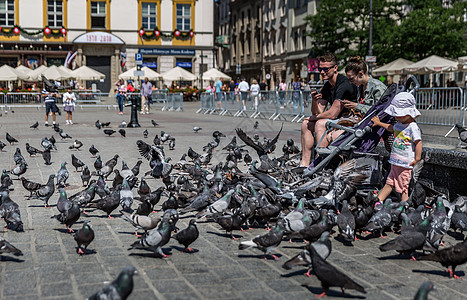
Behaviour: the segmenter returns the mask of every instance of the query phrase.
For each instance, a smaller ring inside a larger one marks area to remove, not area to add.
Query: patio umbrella
[[[96,80],[105,79],[105,75],[93,69],[86,66],[82,66],[72,71],[72,76],[78,80]]]
[[[162,74],[161,74],[164,80],[169,81],[192,81],[196,79],[196,76],[193,74],[180,67],[176,67],[172,69]]]
[[[458,58],[459,68],[460,70],[467,69],[467,56],[462,56],[464,57],[460,57]]]
[[[18,71],[19,71],[27,75],[29,75],[33,70],[23,65],[20,65],[14,69]]]
[[[214,68],[211,69],[207,71],[202,74],[203,80],[207,80],[214,81],[220,78],[230,81],[232,78],[229,76],[218,70]]]
[[[413,64],[413,62],[402,58],[399,58],[387,64],[373,70],[372,73],[373,76],[390,75],[398,75],[403,74],[403,69],[408,66],[412,64]]]
[[[162,76],[158,73],[147,67],[142,67],[140,71],[144,71],[144,76],[141,76],[140,79],[147,77],[150,81],[160,80]],[[139,76],[134,76],[134,72],[137,70],[135,66],[134,68],[130,69],[123,73],[119,75],[119,79],[128,80],[137,80]]]
[[[58,69],[65,74],[67,74],[71,76],[70,78],[74,78],[72,74],[72,70],[64,66],[59,66]]]
[[[48,69],[47,66],[43,65],[42,65],[37,68],[31,71],[31,73],[29,75],[29,80],[32,81],[38,81],[40,80],[40,76],[44,71]]]
[[[447,59],[434,55],[432,55],[422,60],[408,66],[404,68],[404,71],[411,74],[421,74],[438,73],[451,72],[456,71],[458,67],[458,63],[454,61]]]
[[[41,73],[42,74],[48,79],[58,81],[65,80],[73,77],[72,76],[67,70],[64,70],[64,68],[60,69],[60,68],[54,65],[53,65],[48,68],[48,69]],[[40,78],[40,73],[39,76]]]
[[[13,68],[8,65],[4,65],[0,67],[0,81],[8,81],[25,80],[29,78],[29,76],[20,71],[17,70]]]

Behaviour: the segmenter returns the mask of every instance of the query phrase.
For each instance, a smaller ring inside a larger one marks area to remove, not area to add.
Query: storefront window
[[[15,7],[14,0],[0,0],[0,25],[3,26],[13,26],[15,22],[14,18],[15,16]]]
[[[176,7],[176,29],[183,31],[189,31],[191,26],[191,4],[177,4]]]
[[[48,0],[47,3],[47,23],[49,27],[62,27],[63,25],[63,5],[62,0]]]
[[[156,13],[157,3],[143,2],[142,5],[142,25],[143,29],[148,30],[154,30],[156,27]]]
[[[91,1],[91,28],[99,28],[101,29],[106,27],[106,2],[95,1]]]

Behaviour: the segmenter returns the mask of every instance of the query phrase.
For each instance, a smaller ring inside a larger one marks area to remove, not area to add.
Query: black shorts
[[[55,102],[46,102],[45,104],[46,110],[46,114],[49,114],[50,112],[54,113],[58,112],[58,108]]]

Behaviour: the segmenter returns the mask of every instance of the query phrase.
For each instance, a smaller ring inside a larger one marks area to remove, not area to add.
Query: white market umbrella
[[[459,68],[460,70],[465,69],[467,69],[467,56],[462,56],[464,57],[460,57],[458,58]]]
[[[70,76],[72,76],[69,78],[74,78],[72,74],[72,70],[64,66],[59,66],[58,68],[61,72]]]
[[[16,67],[15,70],[19,71],[29,76],[29,75],[33,70],[23,65],[20,65]]]
[[[32,81],[39,81],[40,77],[40,76],[44,71],[48,69],[47,66],[43,65],[42,65],[37,68],[31,71],[31,73],[29,75],[29,80]]]
[[[174,68],[162,74],[161,74],[164,80],[167,81],[192,81],[196,80],[196,76],[182,68],[178,66]]]
[[[214,81],[220,78],[221,78],[224,80],[228,80],[229,82],[232,78],[229,76],[218,70],[214,68],[211,69],[203,73],[203,80]]]
[[[86,66],[82,66],[77,69],[73,70],[71,73],[72,76],[78,80],[96,80],[105,79],[105,75],[93,69]]]
[[[144,76],[140,76],[140,79],[148,78],[148,80],[153,81],[159,80],[163,77],[160,74],[151,69],[147,67],[143,67],[140,69],[144,72]],[[128,80],[137,80],[139,76],[134,76],[134,72],[137,70],[135,66],[134,68],[130,69],[123,73],[119,75],[119,79]]]
[[[8,81],[25,80],[29,78],[29,76],[20,71],[17,70],[13,68],[8,65],[4,65],[0,67],[0,81]]]
[[[401,58],[399,58],[387,64],[375,69],[372,71],[372,75],[376,76],[387,75],[399,75],[404,73],[403,69],[408,66],[414,63],[415,62]]]
[[[41,74],[45,76],[47,79],[51,80],[60,81],[72,78],[72,75],[68,72],[62,68],[62,69],[54,65],[52,65],[43,72]],[[40,79],[40,75],[39,73],[39,77]]]
[[[454,61],[447,59],[434,55],[432,55],[422,60],[408,66],[404,68],[404,71],[411,74],[421,74],[438,73],[451,72],[456,71],[458,67],[458,63]]]

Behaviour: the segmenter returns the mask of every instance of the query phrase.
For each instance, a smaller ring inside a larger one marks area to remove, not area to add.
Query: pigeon
[[[190,146],[187,153],[189,157],[193,160],[195,160],[199,158],[200,156],[200,154],[199,154],[193,150],[191,146]]]
[[[97,154],[96,157],[96,159],[93,165],[96,171],[98,171],[102,168],[103,164],[103,163],[99,154]]]
[[[42,156],[44,160],[44,162],[46,165],[50,165],[51,163],[51,156],[50,149],[47,149],[42,152]]]
[[[423,283],[422,284],[418,290],[414,298],[414,300],[428,300],[428,296],[429,292],[433,290],[434,288],[433,282],[427,281]]]
[[[26,162],[24,157],[22,156],[20,148],[16,148],[16,150],[14,154],[13,159],[16,165],[18,165],[24,162]]]
[[[55,132],[60,133],[61,128],[60,128],[58,124],[53,124],[53,127],[52,127]]]
[[[374,214],[369,221],[369,223],[361,230],[373,232],[378,230],[380,234],[380,238],[384,236],[382,234],[385,229],[386,228],[390,226],[392,222],[392,220],[390,212],[391,208],[390,207],[392,203],[391,199],[387,199],[383,204],[383,208],[379,211]]]
[[[79,219],[81,212],[81,211],[78,204],[76,203],[72,203],[70,207],[68,209],[61,213],[57,215],[50,217],[56,219],[61,222],[61,223],[66,225],[67,228],[69,233],[71,233],[75,231],[70,227]]]
[[[254,142],[242,129],[236,127],[236,131],[237,135],[243,142],[257,151],[258,157],[261,157],[273,151],[272,148],[276,146],[275,145],[281,133],[283,127],[283,123],[281,127],[281,128],[275,138],[270,141],[264,145],[264,146]]]
[[[22,251],[17,248],[11,244],[2,237],[0,237],[0,255],[6,253],[11,253],[16,256],[21,256],[23,255]]]
[[[123,129],[119,129],[119,131],[118,131],[122,137],[126,137],[126,131],[122,128]]]
[[[57,185],[60,186],[65,186],[66,184],[66,182],[69,177],[69,173],[66,167],[67,162],[66,161],[61,164],[61,168],[58,170],[57,175]]]
[[[6,144],[4,142],[0,141],[0,150],[2,153],[5,146],[6,148]]]
[[[152,125],[155,127],[159,125],[155,120],[151,120]]]
[[[91,173],[89,169],[85,164],[83,168],[83,169],[80,175],[82,182],[83,186],[87,186],[88,185],[91,178]]]
[[[58,190],[59,194],[59,198],[57,202],[57,208],[61,214],[62,213],[63,213],[71,208],[72,202],[68,200],[66,192],[63,188],[59,188]]]
[[[443,202],[447,199],[444,195],[439,195],[436,200],[436,208],[432,215],[432,220],[431,225],[429,230],[426,244],[424,250],[433,251],[439,248],[442,243],[442,239],[449,229],[451,221],[451,217],[455,210],[451,210],[447,213]]]
[[[461,211],[460,207],[457,204],[454,209],[454,211],[451,218],[451,229],[452,227],[456,233],[457,229],[459,229],[463,234],[463,231],[467,231],[467,215],[466,213]]]
[[[204,210],[199,212],[196,216],[199,218],[203,217],[210,216],[217,213],[221,213],[229,207],[231,199],[232,196],[235,191],[234,189],[231,189],[222,197],[210,205],[205,209]]]
[[[110,123],[112,122],[102,122],[101,125],[103,127],[110,127]]]
[[[52,174],[49,177],[48,182],[39,189],[38,189],[33,197],[41,200],[44,201],[44,206],[48,208],[48,202],[51,196],[54,194],[55,190],[54,180],[55,176],[56,175]]]
[[[121,210],[122,215],[122,219],[123,219],[131,224],[136,228],[135,231],[135,235],[138,236],[137,231],[139,229],[144,230],[145,234],[149,230],[153,229],[158,225],[161,220],[159,217],[151,217],[143,215],[139,215],[135,212],[131,213],[127,212],[128,211]]]
[[[169,146],[169,150],[174,150],[175,148],[175,138],[171,138],[173,139],[170,139],[168,146]]]
[[[59,132],[59,134],[62,140],[66,140],[68,137],[68,139],[72,139],[73,138],[62,130],[64,129],[60,129]]]
[[[55,146],[56,141],[54,137],[55,136],[51,136],[48,140],[50,141],[50,144],[51,142],[54,147],[54,150],[57,150]]]
[[[457,129],[459,134],[459,138],[463,143],[467,143],[467,129],[462,126],[462,124],[458,124],[460,123],[454,125]]]
[[[140,196],[148,195],[151,191],[150,187],[149,186],[144,178],[145,177],[142,177],[137,192]]]
[[[349,206],[347,200],[344,200],[342,204],[342,208],[339,215],[337,217],[337,223],[339,230],[340,234],[343,236],[346,241],[350,241],[350,242],[355,240],[355,228],[356,224],[355,222],[355,218],[352,214],[349,209]]]
[[[51,141],[45,137],[43,139],[42,137],[41,146],[46,150],[57,150],[57,149]]]
[[[13,201],[9,196],[8,193],[2,193],[1,199],[0,212],[0,216],[6,223],[8,228],[12,230],[19,231],[23,231],[23,223],[21,219],[21,215],[20,210],[18,204]]]
[[[419,257],[419,260],[424,260],[431,261],[440,262],[442,266],[446,267],[450,277],[454,277],[456,279],[461,279],[455,274],[455,270],[458,265],[461,265],[467,262],[467,240],[450,247],[445,248],[438,250],[433,253],[426,256]],[[452,270],[448,267],[452,266]]]
[[[140,167],[142,163],[142,161],[140,160],[138,160],[135,165],[131,170],[134,176],[138,176],[140,171]]]
[[[107,213],[109,219],[114,219],[112,218],[111,214],[120,204],[120,190],[121,186],[119,186],[109,195],[106,196],[98,200],[95,200],[91,202],[88,206],[88,207],[95,208],[99,209]],[[98,189],[96,189],[96,193],[98,193]]]
[[[197,132],[203,129],[197,126],[195,126],[194,128],[193,126],[193,130],[195,133],[199,133]]]
[[[279,220],[276,224],[275,228],[271,230],[265,234],[261,236],[259,235],[249,241],[244,241],[239,244],[239,250],[250,248],[257,248],[264,252],[264,258],[267,259],[267,255],[271,253],[274,249],[278,247],[282,240],[284,233],[285,229],[283,221]],[[273,258],[277,260],[279,259],[276,255],[272,255]]]
[[[147,138],[149,133],[147,129],[146,128],[143,132],[144,139],[145,138]]]
[[[155,255],[157,254],[164,258],[170,256],[165,254],[161,248],[168,243],[170,239],[172,226],[166,217],[162,219],[162,220],[158,227],[153,229],[149,231],[145,237],[135,242],[131,245],[130,249],[148,249],[153,251]]]
[[[127,299],[132,292],[134,284],[133,281],[133,276],[138,273],[135,268],[131,266],[124,268],[116,279],[110,284],[88,298],[86,300],[123,300]]]
[[[217,213],[212,215],[212,216],[217,224],[219,224],[226,232],[226,236],[229,231],[230,233],[230,237],[235,240],[239,240],[233,235],[233,230],[243,230],[242,226],[245,222],[248,216],[240,212],[235,211],[237,212],[233,213],[226,213],[222,215],[221,215]],[[248,202],[243,202],[248,204]]]
[[[32,146],[31,147],[29,143],[26,143],[25,146],[26,146],[26,150],[29,154],[31,156],[36,156],[38,154],[42,154],[42,151]]]
[[[255,121],[255,123],[253,127],[255,128],[253,129],[258,129],[259,123],[258,121]]]
[[[307,245],[304,250],[283,264],[282,267],[287,270],[289,270],[294,266],[307,266],[309,270],[305,274],[306,276],[311,277],[310,273],[312,269],[311,252],[310,247],[314,247],[316,251],[325,261],[331,253],[332,249],[332,244],[329,239],[330,233],[327,231],[322,233],[320,237],[317,241]]]
[[[34,182],[30,181],[23,177],[20,178],[20,179],[24,188],[28,191],[30,192],[30,194],[28,198],[31,198],[34,192],[35,192],[39,189],[40,189],[42,185],[39,183]]]
[[[16,142],[17,144],[18,142],[18,140],[12,136],[7,132],[6,135],[6,139],[9,143],[11,147],[11,144]]]
[[[80,141],[76,139],[75,140],[73,144],[74,145],[69,146],[70,151],[72,149],[77,149],[75,150],[80,151],[80,149],[83,145],[84,144]]]
[[[18,178],[22,175],[27,171],[27,166],[26,162],[21,162],[21,163],[11,170],[10,171],[11,174],[18,176]]]
[[[99,120],[98,119],[95,123],[95,125],[97,129],[101,129],[102,126]]]
[[[121,186],[120,195],[120,204],[122,207],[123,211],[131,211],[131,206],[133,202],[133,192],[132,192],[127,179],[128,178],[124,178]]]
[[[109,136],[110,136],[116,132],[115,130],[109,129],[104,129],[104,133]]]
[[[91,152],[92,157],[96,157],[97,153],[99,153],[99,150],[94,147],[96,146],[92,145],[91,146],[89,149],[90,154]]]
[[[194,252],[193,248],[189,248],[189,245],[193,243],[199,236],[199,232],[196,225],[196,221],[195,219],[191,219],[189,223],[188,227],[180,231],[172,237],[172,238],[176,240],[185,247],[182,252]]]
[[[122,128],[126,128],[127,127],[127,123],[124,121],[122,121],[120,125],[117,127]]]
[[[94,180],[90,182],[89,186],[85,189],[69,197],[69,200],[75,203],[78,203],[79,207],[84,207],[88,205],[95,197],[96,193],[96,190],[97,182]]]
[[[30,128],[34,129],[38,129],[39,123],[37,120],[33,125],[30,126]]]
[[[73,154],[71,154],[72,162],[72,164],[75,168],[75,172],[78,172],[78,170],[80,167],[82,172],[82,170],[85,165],[84,163]]]
[[[312,264],[313,270],[316,275],[321,282],[322,287],[325,291],[317,297],[322,297],[326,295],[330,287],[341,287],[343,294],[345,289],[353,289],[358,291],[362,293],[366,293],[365,289],[360,285],[347,276],[321,257],[316,250],[312,247],[310,247],[312,260]]]
[[[88,247],[90,243],[94,240],[95,234],[92,228],[89,220],[85,220],[83,224],[82,228],[75,232],[74,237],[74,238],[77,243],[78,250],[78,254],[86,254],[87,247]],[[83,250],[80,246],[84,246]]]

